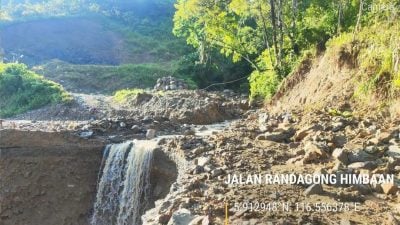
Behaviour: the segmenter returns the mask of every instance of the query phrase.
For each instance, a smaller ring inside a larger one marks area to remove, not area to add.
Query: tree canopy
[[[174,35],[186,38],[187,43],[197,48],[200,54],[200,62],[206,62],[212,49],[216,49],[234,61],[245,60],[253,67],[254,71],[250,79],[253,97],[260,95],[267,98],[273,94],[279,81],[289,74],[296,62],[301,59],[305,51],[315,48],[322,50],[329,39],[344,33],[358,32],[364,25],[389,19],[394,22],[398,17],[399,1],[379,0],[375,1],[369,0],[335,0],[331,1],[315,0],[222,0],[218,1],[210,0],[178,0],[176,4],[176,12],[174,16]]]

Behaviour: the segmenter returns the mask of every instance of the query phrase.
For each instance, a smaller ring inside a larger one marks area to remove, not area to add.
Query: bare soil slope
[[[326,106],[339,108],[343,107],[345,103],[351,102],[354,91],[354,71],[353,66],[350,62],[346,61],[335,55],[329,54],[325,54],[314,59],[309,59],[303,62],[303,64],[287,78],[285,80],[271,102],[272,107],[274,112],[285,111],[289,111],[301,109],[314,109],[321,108]]]

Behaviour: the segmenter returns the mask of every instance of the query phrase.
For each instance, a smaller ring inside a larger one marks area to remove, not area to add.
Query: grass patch
[[[338,109],[334,108],[332,108],[328,109],[328,111],[329,115],[334,116],[339,116],[347,118],[349,118],[353,116],[353,113],[350,111],[342,111]]]
[[[54,60],[43,65],[34,67],[33,70],[38,73],[42,74],[48,78],[62,84],[66,89],[74,92],[93,93],[114,94],[114,92],[123,89],[130,89],[134,88],[141,89],[153,88],[156,83],[157,79],[166,76],[174,76],[184,80],[189,84],[191,88],[195,88],[195,86],[188,76],[184,77],[175,74],[176,67],[176,63],[153,63],[131,64],[125,64],[117,66],[91,65],[78,65],[66,63],[58,60]]]
[[[54,82],[47,80],[43,77],[33,72],[28,70],[26,66],[22,64],[0,64],[0,117],[8,117],[23,113],[29,110],[38,108],[48,104],[55,103],[66,102],[71,100],[71,96],[66,92],[63,89],[60,85]]]
[[[137,95],[146,92],[142,89],[126,89],[122,90],[116,91],[112,99],[118,103],[125,103],[128,99],[135,98]]]
[[[351,33],[342,34],[328,42],[328,47],[333,50],[346,48],[350,52],[355,52],[356,56],[355,63],[358,69],[355,79],[357,82],[357,87],[355,91],[354,97],[359,100],[368,99],[369,96],[375,96],[381,99],[392,99],[400,96],[400,48],[398,44],[400,41],[400,22],[393,23],[378,23],[365,28],[360,32],[355,35]]]
[[[156,84],[156,80],[161,77],[173,75],[173,69],[172,65],[168,64],[142,63],[144,64],[126,64],[118,66],[86,65],[75,65],[55,60],[44,65],[35,67],[34,70],[43,74],[47,77],[63,84],[67,89],[78,92],[89,93],[99,93],[112,94],[116,91],[122,89],[138,88],[141,89],[151,88]]]

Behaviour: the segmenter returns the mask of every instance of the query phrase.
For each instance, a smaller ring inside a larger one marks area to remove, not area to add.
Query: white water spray
[[[135,141],[111,145],[106,148],[104,156],[105,160],[103,171],[98,184],[98,189],[96,197],[96,201],[94,207],[94,213],[91,222],[92,225],[136,225],[141,224],[141,211],[146,206],[150,190],[150,176],[151,164],[153,156],[153,151],[156,145],[154,141]]]

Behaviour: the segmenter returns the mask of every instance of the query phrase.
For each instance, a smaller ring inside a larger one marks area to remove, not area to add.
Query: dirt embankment
[[[96,190],[98,172],[100,168],[104,143],[94,140],[84,140],[67,133],[53,133],[10,130],[0,130],[0,220],[2,225],[30,225],[34,224],[49,225],[57,224],[62,225],[86,225],[92,208]]]
[[[365,93],[357,93],[360,85],[359,70],[357,62],[357,55],[353,56],[343,50],[328,49],[330,50],[315,57],[306,58],[295,71],[284,80],[277,93],[269,103],[268,108],[269,112],[279,113],[283,111],[310,111],[330,108],[345,111],[357,111],[357,113],[367,115],[372,111],[375,113],[383,113],[387,116],[395,117],[400,115],[400,98],[392,99],[389,101],[373,94]]]
[[[337,107],[347,101],[353,101],[351,99],[355,89],[354,80],[354,69],[348,66],[338,64],[336,57],[329,54],[324,54],[315,58],[304,61],[297,71],[296,71],[287,78],[284,81],[277,93],[272,100],[270,109],[276,112],[283,111],[281,110],[287,111],[322,108],[326,106],[331,107]]]

